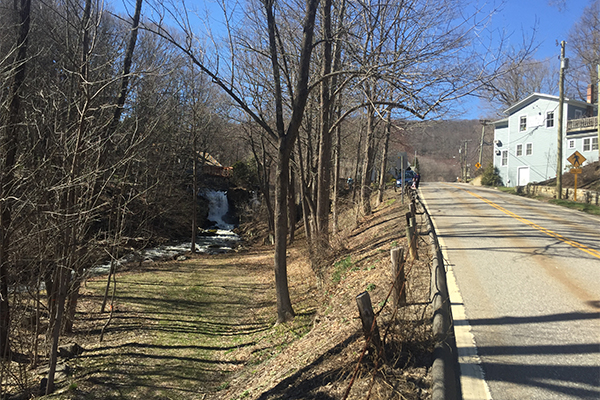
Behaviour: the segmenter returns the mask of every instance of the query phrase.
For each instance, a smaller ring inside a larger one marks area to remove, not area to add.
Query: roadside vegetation
[[[558,205],[564,207],[581,211],[589,214],[596,215],[600,215],[600,206],[594,205],[593,204],[577,202],[568,200],[560,199],[549,199],[548,202],[552,204]]]
[[[557,199],[535,194],[529,196],[525,190],[518,190],[514,187],[509,187],[499,186],[498,190],[508,193],[533,198],[537,200],[584,212],[593,215],[600,215],[600,206],[595,204],[595,196],[580,196],[580,201],[576,201],[565,199]],[[596,162],[588,164],[582,168],[582,172],[578,178],[578,188],[589,190],[596,192],[600,192],[600,162]],[[563,187],[572,190],[574,187],[574,179],[573,174],[567,173],[563,175]],[[547,181],[539,183],[539,185],[554,187],[556,180],[552,179]]]
[[[504,185],[501,178],[499,169],[490,162],[485,168],[481,177],[481,184],[485,186],[498,186],[500,187]]]

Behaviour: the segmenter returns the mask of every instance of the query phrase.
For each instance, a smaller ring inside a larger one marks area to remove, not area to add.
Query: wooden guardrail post
[[[406,212],[406,233],[409,249],[409,254],[413,260],[418,260],[417,244],[416,225],[416,219],[413,218],[410,212]]]
[[[364,334],[366,339],[371,341],[378,353],[383,354],[382,349],[382,344],[377,324],[375,318],[369,293],[365,291],[356,296],[356,300],[360,315]]]
[[[406,293],[407,289],[405,276],[403,254],[404,252],[402,248],[396,247],[391,250],[391,256],[392,272],[393,284],[392,299],[394,308],[406,305]]]

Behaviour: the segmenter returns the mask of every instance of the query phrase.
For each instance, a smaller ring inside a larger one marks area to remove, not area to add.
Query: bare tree
[[[573,72],[569,72],[568,76],[570,77],[572,89],[581,99],[586,99],[586,93],[588,85],[595,85],[598,81],[598,65],[600,65],[600,0],[593,0],[582,12],[580,19],[572,26],[568,34],[568,42],[575,54],[571,69]]]
[[[423,118],[433,113],[443,114],[451,101],[474,92],[486,84],[501,65],[499,54],[478,53],[477,31],[483,24],[460,14],[459,1],[451,0],[436,3],[420,0],[407,0],[397,4],[373,1],[352,4],[334,17],[332,11],[345,9],[347,3],[323,3],[321,18],[317,20],[318,0],[311,0],[306,3],[264,0],[258,7],[251,3],[245,12],[244,29],[234,33],[230,18],[225,18],[230,34],[225,42],[227,46],[219,48],[220,42],[212,36],[201,37],[203,48],[196,48],[196,40],[185,4],[156,5],[155,10],[159,16],[153,24],[147,24],[146,29],[166,39],[187,56],[219,87],[230,97],[231,101],[259,127],[275,148],[275,204],[274,209],[276,282],[278,302],[278,321],[285,321],[293,315],[287,287],[285,253],[288,228],[288,197],[290,161],[295,144],[302,128],[310,126],[305,132],[319,132],[319,138],[314,147],[317,158],[305,156],[312,150],[302,142],[294,159],[300,181],[304,208],[310,209],[315,232],[327,240],[329,232],[328,218],[331,189],[331,133],[347,118],[351,118],[361,109],[369,109],[369,134],[374,134],[374,127],[382,108],[393,107],[398,115]],[[369,135],[366,141],[361,179],[363,188],[369,188],[374,155],[375,136]],[[313,121],[308,121],[307,104],[311,99],[311,91],[318,92],[320,111]],[[348,99],[336,121],[332,120],[334,102],[343,90]],[[316,158],[318,165],[313,186],[310,166]],[[178,32],[162,23],[168,19],[174,21]],[[320,28],[320,40],[314,40],[315,26]],[[211,43],[222,52],[206,49]],[[298,24],[303,28],[301,36],[296,33]],[[223,10],[227,10],[227,3],[222,3]],[[313,136],[307,133],[306,138],[312,140]],[[313,55],[313,48],[320,49]]]
[[[197,58],[190,46],[179,42],[163,28],[156,29],[148,28],[169,40],[192,59],[194,63],[231,97],[234,102],[271,136],[276,143],[277,153],[275,179],[275,205],[274,209],[275,233],[275,250],[274,259],[278,322],[284,322],[293,318],[294,314],[289,294],[287,279],[287,264],[286,257],[288,222],[287,211],[290,159],[302,121],[309,92],[309,80],[315,21],[319,0],[309,0],[306,4],[302,38],[299,49],[298,66],[292,76],[284,68],[282,73],[282,65],[287,65],[285,57],[290,56],[290,52],[284,52],[281,46],[282,42],[278,29],[278,18],[283,18],[280,10],[271,0],[265,0],[262,5],[265,21],[265,30],[267,47],[261,55],[270,65],[270,81],[272,84],[273,106],[271,115],[274,125],[260,115],[260,111],[248,104],[242,95],[214,70]],[[291,104],[288,119],[284,114],[285,104]],[[193,37],[190,29],[187,33],[188,37]],[[288,88],[284,94],[284,87]]]
[[[8,115],[1,141],[1,149],[4,160],[2,171],[0,175],[0,307],[0,357],[5,359],[10,356],[9,330],[10,320],[8,282],[8,267],[10,260],[11,235],[16,179],[15,171],[17,161],[20,132],[22,128],[23,118],[22,101],[28,53],[28,41],[30,26],[31,0],[22,0],[18,2],[14,2],[15,12],[18,16],[15,48],[17,49],[11,68],[12,81],[10,87],[8,102]]]
[[[379,174],[378,191],[378,195],[376,204],[379,205],[383,202],[383,195],[385,190],[387,173],[387,166],[389,144],[391,133],[391,110],[388,109],[386,115],[386,121],[385,132],[381,157],[381,161]]]
[[[524,61],[516,60],[508,64],[499,72],[497,77],[488,83],[486,87],[488,94],[488,98],[493,108],[502,110],[511,106],[533,93],[545,93],[554,94],[558,89],[558,69],[552,59],[538,60],[531,58]]]

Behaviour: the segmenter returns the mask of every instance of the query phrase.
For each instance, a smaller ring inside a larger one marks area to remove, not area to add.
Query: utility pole
[[[463,162],[462,145],[459,149],[459,153],[460,171],[460,178],[464,183],[464,167]]]
[[[465,141],[465,155],[464,153],[465,159],[465,173],[464,182],[467,183],[468,181],[468,174],[469,176],[468,167],[468,162],[467,158],[468,152],[468,141]]]
[[[479,156],[479,160],[478,160],[480,167],[482,164],[482,152],[484,144],[484,138],[485,128],[486,124],[490,121],[486,120],[480,120],[480,122],[482,125],[482,131],[481,138]]]
[[[556,198],[561,200],[562,194],[562,159],[563,131],[563,127],[564,81],[565,70],[568,66],[568,59],[565,58],[565,41],[561,41],[561,53],[560,58],[561,62],[560,67],[559,90],[559,101],[558,124],[557,149],[557,166],[556,189]]]
[[[468,140],[463,140],[464,146],[464,152],[462,157],[462,161],[464,161],[464,165],[461,161],[461,177],[464,183],[467,183],[468,178],[469,174],[468,153],[468,142],[473,141],[470,139]],[[460,153],[462,149],[463,148],[459,149],[459,153]]]

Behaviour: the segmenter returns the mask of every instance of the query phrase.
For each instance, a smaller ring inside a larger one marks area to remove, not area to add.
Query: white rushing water
[[[229,205],[226,191],[205,190],[203,194],[209,201],[209,207],[208,220],[213,221],[219,229],[231,231],[233,228],[234,230],[234,225],[226,223],[223,218],[229,210]]]

